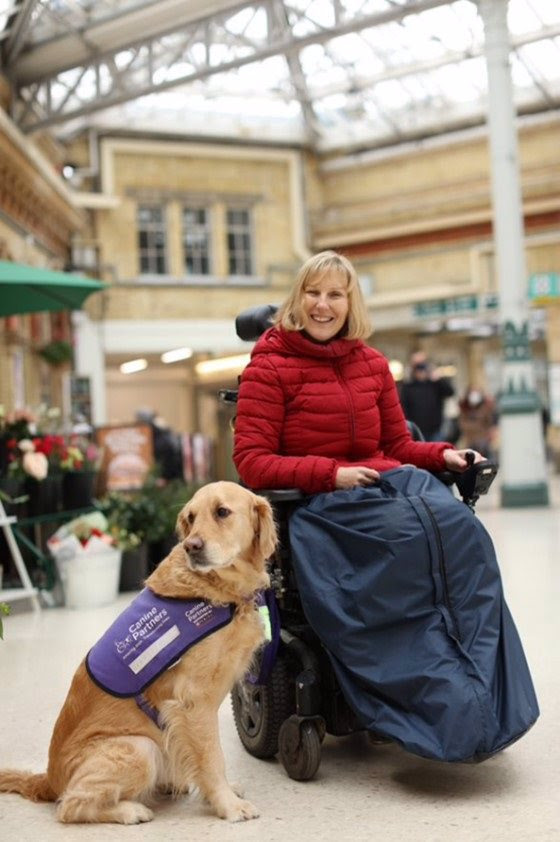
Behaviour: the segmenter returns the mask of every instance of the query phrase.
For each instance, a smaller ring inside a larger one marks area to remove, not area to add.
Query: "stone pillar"
[[[84,311],[72,311],[72,321],[74,332],[74,357],[75,371],[78,376],[90,377],[92,412],[92,422],[94,426],[106,423],[106,394],[105,371],[105,359],[102,338],[102,322],[93,322]]]
[[[484,24],[489,96],[489,112],[488,116],[491,163],[494,235],[497,265],[503,352],[500,402],[500,456],[501,500],[503,506],[547,505],[548,501],[545,454],[539,400],[535,390],[535,381],[528,334],[527,270],[523,242],[523,219],[518,157],[518,148],[509,58],[510,49],[507,22],[508,0],[478,0],[478,6]]]

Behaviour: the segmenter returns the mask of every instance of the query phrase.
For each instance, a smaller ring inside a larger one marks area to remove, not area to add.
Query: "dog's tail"
[[[46,802],[55,801],[57,797],[56,793],[52,789],[45,773],[37,774],[12,770],[2,770],[0,773],[0,792],[10,792],[17,793],[32,801],[41,802]]]

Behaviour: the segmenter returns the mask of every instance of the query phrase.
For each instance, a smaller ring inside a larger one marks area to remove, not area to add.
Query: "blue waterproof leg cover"
[[[524,735],[540,714],[532,682],[519,637],[503,595],[501,580],[492,541],[480,521],[433,476],[419,469],[401,468],[384,473],[381,482],[375,486],[317,495],[299,508],[290,519],[290,537],[296,574],[306,617],[328,650],[343,693],[364,727],[395,739],[406,749],[421,756],[448,761],[482,760]]]

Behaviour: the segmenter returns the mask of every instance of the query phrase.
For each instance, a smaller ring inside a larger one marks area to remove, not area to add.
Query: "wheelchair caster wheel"
[[[301,719],[296,716],[292,716],[284,722],[280,730],[278,743],[280,759],[289,777],[295,780],[304,781],[313,778],[319,766],[321,757],[321,740],[320,729],[315,721],[311,719]]]

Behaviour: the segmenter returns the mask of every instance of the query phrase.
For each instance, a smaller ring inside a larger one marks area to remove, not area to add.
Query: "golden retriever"
[[[234,604],[233,620],[191,647],[178,662],[161,674],[144,692],[145,699],[159,712],[160,728],[140,708],[133,698],[118,698],[99,688],[89,677],[84,660],[77,669],[51,739],[47,773],[35,774],[8,770],[0,771],[0,791],[16,792],[34,801],[57,801],[57,818],[62,822],[111,822],[131,824],[152,820],[154,812],[147,806],[158,791],[181,793],[197,787],[219,817],[235,822],[259,816],[256,807],[236,794],[227,781],[218,728],[218,709],[228,692],[246,672],[254,652],[264,640],[264,628],[254,600],[255,593],[269,584],[265,565],[276,545],[276,531],[269,502],[232,482],[217,482],[202,487],[180,512],[177,523],[179,542],[146,581],[147,587],[164,597],[183,599],[201,598],[217,605]]]

